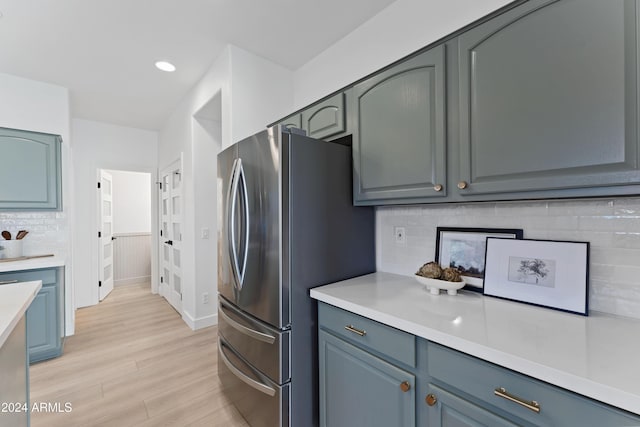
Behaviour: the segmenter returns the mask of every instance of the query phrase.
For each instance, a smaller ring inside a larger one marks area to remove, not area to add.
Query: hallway
[[[221,394],[217,371],[217,328],[213,327],[191,332],[179,316],[161,296],[150,294],[149,283],[119,286],[100,304],[78,310],[76,314],[76,334],[66,340],[62,357],[33,365],[30,369],[31,403],[49,403],[54,412],[34,412],[31,421],[33,427],[128,426],[230,426],[247,426],[243,419]],[[72,409],[68,413],[65,409],[67,402]]]

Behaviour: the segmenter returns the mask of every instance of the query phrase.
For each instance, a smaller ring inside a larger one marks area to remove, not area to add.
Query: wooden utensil
[[[11,236],[12,237],[10,232],[6,230],[3,230],[1,234],[4,239],[7,240],[11,240]]]
[[[16,236],[16,239],[19,240],[23,239],[29,232],[25,230],[19,230]]]

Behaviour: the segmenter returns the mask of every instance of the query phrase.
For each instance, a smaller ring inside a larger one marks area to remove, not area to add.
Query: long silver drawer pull
[[[227,357],[222,347],[222,343],[219,341],[218,343],[219,353],[224,363],[231,372],[237,377],[251,387],[263,393],[273,397],[276,393],[275,389],[264,384],[254,380],[235,367],[232,363]]]
[[[506,391],[506,389],[502,387],[499,387],[494,390],[495,395],[510,401],[518,404],[536,413],[540,413],[541,409],[540,405],[536,400],[529,401],[525,400],[513,395]]]
[[[347,325],[343,328],[345,328],[345,330],[352,332],[360,336],[365,336],[367,331],[356,328],[352,325]]]
[[[223,304],[219,304],[219,313],[229,325],[238,331],[246,335],[269,344],[273,344],[277,338],[274,336],[257,331],[245,326],[234,320],[227,314],[225,313]]]
[[[17,278],[16,280],[10,280],[4,281],[0,281],[0,285],[10,284],[14,283],[18,283],[18,282]]]

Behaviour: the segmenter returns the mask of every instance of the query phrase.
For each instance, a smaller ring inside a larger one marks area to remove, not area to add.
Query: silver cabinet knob
[[[437,192],[441,192],[443,190],[443,186],[440,184],[436,184],[435,186],[434,184],[433,190]]]
[[[465,181],[460,181],[459,183],[458,181],[457,187],[462,190],[462,189],[466,189],[468,187],[468,183]]]

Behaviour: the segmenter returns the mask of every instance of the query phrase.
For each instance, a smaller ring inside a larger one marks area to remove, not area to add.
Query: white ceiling
[[[72,116],[139,128],[157,130],[183,96],[199,79],[229,43],[271,60],[292,70],[296,69],[396,0],[0,0],[0,72],[64,86],[70,89]],[[160,59],[169,60],[179,68],[175,73],[164,73],[155,69],[154,62]]]

